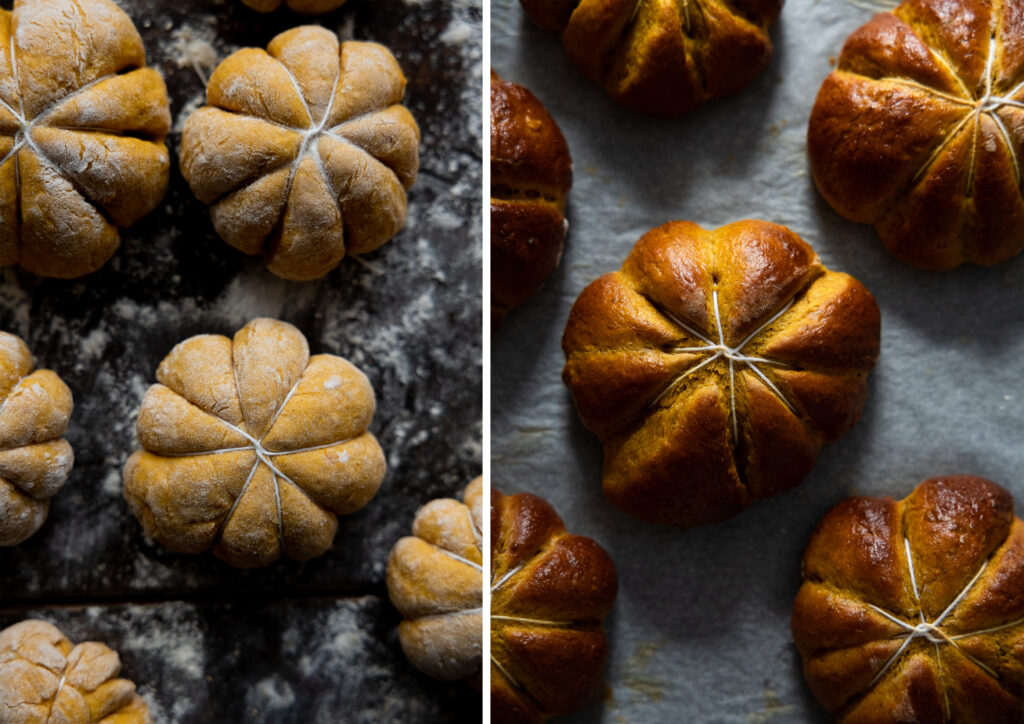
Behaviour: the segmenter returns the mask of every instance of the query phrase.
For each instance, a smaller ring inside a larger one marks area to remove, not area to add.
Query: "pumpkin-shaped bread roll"
[[[690,222],[670,222],[647,233],[639,240],[620,270],[601,277],[584,289],[572,308],[562,341],[567,360],[563,375],[585,426],[597,434],[604,446],[603,488],[609,500],[627,512],[650,522],[686,527],[728,519],[753,501],[795,487],[810,472],[823,442],[837,440],[856,423],[866,398],[866,379],[880,352],[880,312],[872,296],[857,279],[825,268],[809,245],[785,227],[761,221],[740,221],[709,232]]]
[[[271,12],[284,5],[289,9],[297,13],[308,14],[319,14],[329,12],[342,6],[347,0],[243,0],[245,5],[259,12]]]
[[[902,501],[885,498],[854,497],[839,504],[820,521],[811,538],[803,558],[803,584],[794,603],[792,623],[793,638],[802,657],[805,676],[815,696],[841,724],[895,724],[905,722],[1018,724],[1024,720],[1024,523],[1014,516],[1012,496],[991,481],[964,475],[927,479]]]
[[[400,539],[392,549],[387,566],[387,585],[390,599],[405,619],[399,629],[401,645],[408,658],[418,669],[435,678],[446,681],[467,678],[477,682],[481,671],[483,618],[482,609],[483,569],[481,531],[482,478],[477,478],[465,490],[462,502],[452,499],[434,499],[418,511],[412,526],[413,536]]]
[[[567,533],[560,517],[546,501],[529,493],[510,496],[491,490],[491,712],[495,724],[532,723],[576,711],[595,695],[602,681],[608,649],[603,620],[610,611],[617,595],[618,581],[615,566],[605,551],[592,539]]]
[[[826,78],[817,96],[808,127],[808,149],[813,179],[827,202],[844,218],[874,226],[889,252],[901,260],[923,269],[946,270],[967,262],[989,266],[1006,260],[1024,249],[1024,200],[1022,196],[1024,143],[1024,0],[907,0],[891,11],[879,14],[847,38],[835,71]]]
[[[566,142],[557,124],[540,101],[525,87],[502,79],[492,70],[491,75],[491,278],[492,289],[491,312],[493,323],[498,324],[508,311],[536,293],[559,263],[568,226],[565,216],[566,198],[572,183],[572,163]]]
[[[669,116],[691,111],[710,99],[731,94],[751,82],[768,63],[773,49],[767,30],[780,14],[783,0],[746,0],[740,3],[726,3],[715,0],[520,0],[526,12],[539,26],[560,32],[565,49],[575,65],[587,78],[602,84],[613,100],[627,107],[651,114]]]
[[[163,197],[169,179],[169,157],[164,141],[171,125],[166,87],[158,72],[145,66],[145,49],[131,19],[110,0],[79,0],[70,3],[51,0],[15,0],[13,12],[0,9],[0,266],[18,265],[36,274],[69,279],[98,270],[120,245],[119,227],[131,225],[152,210]]]
[[[118,677],[122,665],[117,653],[101,643],[87,642],[74,645],[54,626],[44,621],[29,619],[0,631],[0,721],[7,724],[152,724],[147,704],[137,693],[132,682]]]
[[[393,237],[404,224],[407,207],[406,190],[412,186],[418,171],[419,128],[402,101],[406,80],[388,48],[372,43],[349,41],[340,44],[335,34],[318,26],[302,26],[285,32],[272,39],[266,51],[249,47],[232,54],[215,69],[207,88],[207,104],[189,117],[183,133],[180,156],[183,175],[198,199],[212,205],[213,224],[221,238],[247,254],[263,254],[271,272],[290,280],[307,280],[322,277],[339,264],[346,253],[360,254],[372,251]]]
[[[156,383],[148,390],[138,415],[137,432],[143,449],[133,454],[124,468],[124,495],[149,536],[173,550],[184,553],[213,552],[235,567],[265,566],[284,555],[300,561],[319,556],[331,546],[338,524],[336,516],[356,512],[373,498],[385,475],[385,459],[375,437],[367,431],[375,410],[374,393],[365,375],[348,361],[326,353],[310,357],[306,339],[293,325],[270,319],[255,319],[230,338],[217,335],[197,335],[178,344],[159,366]]]
[[[73,407],[71,391],[53,371],[33,369],[32,357],[25,343],[15,335],[0,332],[0,546],[12,546],[23,542],[41,527],[47,516],[50,498],[61,490],[67,481],[74,459],[71,445],[62,437],[66,430]]]

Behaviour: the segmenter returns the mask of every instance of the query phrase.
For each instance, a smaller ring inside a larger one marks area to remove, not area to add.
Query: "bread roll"
[[[566,715],[584,706],[596,693],[602,681],[608,649],[603,623],[616,598],[618,585],[616,569],[607,553],[592,539],[567,533],[561,519],[546,501],[529,493],[510,496],[491,490],[491,711],[494,724],[544,722],[548,717]]]
[[[310,357],[306,338],[292,325],[269,319],[254,319],[231,338],[206,334],[181,341],[159,365],[157,383],[148,390],[138,414],[137,431],[143,449],[130,456],[123,473],[125,498],[148,535],[174,551],[197,554],[209,549],[235,567],[264,566],[285,555],[301,562],[327,552],[338,527],[337,516],[357,512],[374,497],[385,475],[385,458],[374,436],[367,431],[375,410],[374,392],[364,373],[343,359],[326,353]]]
[[[651,522],[686,527],[726,520],[754,501],[794,487],[809,474],[823,442],[837,440],[856,423],[866,398],[867,378],[879,355],[880,312],[872,296],[857,279],[825,268],[809,245],[785,227],[762,221],[741,221],[710,231],[681,220],[653,229],[640,239],[619,271],[604,275],[585,288],[572,308],[562,340],[566,359],[563,375],[584,425],[599,436],[604,446],[603,490],[611,502],[632,515]]]
[[[986,724],[1014,724],[1024,721],[1024,523],[1014,516],[1012,496],[998,485],[980,478],[961,475],[928,479],[904,499],[851,497],[827,513],[814,531],[803,558],[803,583],[793,607],[792,631],[808,683],[816,697],[840,723],[955,722]]]
[[[424,673],[441,680],[469,679],[478,684],[482,663],[482,638],[483,626],[482,593],[483,576],[481,503],[483,493],[482,478],[476,478],[464,491],[463,502],[446,498],[431,501],[418,511],[412,527],[413,536],[400,539],[390,553],[387,569],[387,586],[390,599],[404,618],[399,630],[401,645],[409,660]]]
[[[150,212],[163,198],[169,179],[169,157],[164,141],[170,127],[169,103],[163,79],[157,71],[146,67],[143,43],[130,18],[110,0],[77,0],[71,3],[48,0],[15,0],[13,12],[0,9],[0,266],[18,265],[40,276],[74,278],[96,271],[112,256],[120,244],[119,227],[131,225]]]
[[[403,227],[407,210],[406,190],[412,186],[418,171],[419,128],[409,112],[401,103],[406,81],[392,53],[381,44],[339,40],[335,34],[320,26],[301,26],[275,36],[266,49],[245,48],[231,55],[213,71],[207,89],[207,104],[188,117],[182,137],[180,159],[183,176],[200,201],[210,204],[214,226],[223,240],[247,254],[262,254],[271,272],[290,280],[309,280],[324,276],[347,255],[368,253],[391,239]]]
[[[1024,201],[1021,197],[1024,119],[1024,0],[995,3],[984,0],[908,0],[892,11],[877,15],[847,39],[835,71],[827,77],[817,96],[808,129],[808,148],[813,178],[826,201],[844,218],[874,226],[889,252],[902,261],[924,269],[947,270],[968,262],[989,266],[1007,260],[1024,249]]]
[[[527,88],[502,79],[491,70],[491,313],[493,323],[497,326],[511,308],[516,307],[537,292],[559,263],[568,226],[565,216],[566,199],[572,184],[572,163],[566,142],[557,124],[540,101]]]
[[[559,31],[569,57],[586,77],[603,85],[613,100],[629,108],[656,115],[673,116],[691,111],[710,99],[731,94],[751,82],[767,64],[773,51],[767,28],[778,18],[782,0],[748,0],[738,3],[700,2],[696,0],[520,0],[527,14],[542,27]]]
[[[54,626],[44,621],[29,619],[0,631],[0,720],[7,724],[61,723],[66,724],[152,724],[147,704],[135,691],[135,684],[118,676],[122,665],[117,653],[101,643],[89,642],[74,645]]]
[[[73,407],[72,394],[63,381],[50,370],[33,370],[31,354],[23,341],[14,335],[0,331],[0,547],[17,545],[33,535],[43,524],[48,514],[50,498],[62,490],[73,466],[74,456],[70,444],[63,438]]]

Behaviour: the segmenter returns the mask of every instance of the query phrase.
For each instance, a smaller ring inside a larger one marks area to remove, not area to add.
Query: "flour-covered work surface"
[[[789,627],[793,602],[801,583],[800,561],[813,528],[831,507],[850,495],[905,497],[923,478],[963,473],[991,478],[1019,498],[1024,495],[1021,388],[1024,371],[1024,257],[988,269],[969,265],[947,273],[921,272],[889,256],[873,229],[842,220],[819,195],[810,177],[806,153],[807,124],[816,95],[849,34],[886,6],[863,0],[788,0],[771,34],[776,53],[765,71],[741,91],[672,121],[624,111],[574,68],[557,34],[532,25],[516,0],[497,0],[493,5],[493,67],[505,79],[525,85],[544,103],[565,134],[576,168],[568,205],[569,232],[561,265],[538,294],[508,314],[493,339],[493,484],[507,493],[531,491],[548,499],[574,533],[594,537],[613,559],[619,574],[619,594],[607,624],[610,652],[603,696],[567,722],[695,721],[734,724],[831,721],[806,686]],[[682,530],[651,525],[617,510],[601,493],[602,449],[597,437],[582,426],[561,378],[564,357],[560,340],[572,305],[588,283],[619,268],[641,234],[672,219],[686,219],[711,229],[748,217],[786,225],[814,247],[825,267],[854,276],[874,294],[881,311],[881,355],[870,378],[863,416],[844,439],[825,445],[810,475],[796,489],[753,504],[728,522]]]
[[[124,675],[134,681],[158,722],[204,722],[471,721],[479,716],[479,696],[464,684],[440,684],[416,671],[403,656],[396,633],[400,617],[387,601],[384,579],[389,549],[408,531],[418,506],[434,498],[456,495],[481,469],[480,99],[481,3],[477,0],[353,0],[337,11],[310,19],[284,9],[262,16],[236,0],[119,0],[143,36],[149,65],[164,75],[171,101],[170,188],[157,210],[121,233],[121,247],[100,271],[73,281],[46,280],[16,269],[0,270],[0,329],[24,338],[38,368],[55,371],[75,397],[66,438],[74,450],[74,469],[39,531],[20,546],[0,548],[0,628],[32,616],[52,622],[73,641],[99,640],[120,653]],[[261,569],[237,571],[210,553],[182,556],[147,538],[122,496],[122,466],[137,447],[136,415],[161,361],[182,339],[204,333],[230,336],[256,316],[280,319],[302,330],[311,353],[341,356],[364,372],[376,395],[376,410],[369,428],[386,457],[387,472],[380,490],[363,509],[341,518],[333,546],[306,564],[285,558]],[[197,200],[178,171],[177,158],[184,119],[203,103],[204,82],[219,62],[240,47],[263,47],[280,32],[307,22],[320,23],[344,40],[376,41],[389,47],[409,80],[404,101],[422,132],[419,176],[410,190],[405,228],[378,250],[344,261],[321,280],[296,284],[274,276],[259,257],[244,256],[216,236],[206,205]]]

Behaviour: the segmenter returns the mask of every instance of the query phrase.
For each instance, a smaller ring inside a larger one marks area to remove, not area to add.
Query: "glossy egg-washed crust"
[[[44,621],[29,619],[0,631],[0,721],[8,724],[152,724],[147,704],[135,691],[135,684],[119,677],[121,663],[117,653],[101,643],[89,642],[74,645],[54,626]]]
[[[792,633],[803,660],[805,677],[816,697],[842,724],[950,723],[965,724],[1012,724],[1024,721],[1024,524],[1014,516],[1011,494],[990,481],[968,475],[925,480],[905,499],[857,497],[845,500],[825,515],[813,533],[803,558],[803,583],[793,607]],[[940,621],[930,638],[916,636],[907,646],[908,630],[893,619],[912,625]]]
[[[735,92],[753,80],[769,62],[772,47],[767,28],[777,19],[782,6],[781,0],[520,0],[527,14],[542,27],[559,31],[568,54],[583,75],[603,85],[612,99],[630,108],[657,115],[678,115],[692,110],[708,100]]]
[[[48,514],[50,498],[59,492],[67,481],[74,459],[72,448],[63,436],[67,428],[73,405],[71,392],[63,381],[50,370],[34,370],[30,351],[20,337],[0,331],[0,546],[11,546],[23,542],[41,527]]]
[[[108,0],[80,0],[66,3],[43,0],[15,0],[13,12],[0,9],[0,266],[18,265],[43,277],[74,278],[98,270],[114,253],[120,244],[119,227],[130,226],[152,210],[161,200],[168,184],[170,160],[164,141],[170,127],[170,111],[165,85],[158,71],[145,67],[145,48],[129,16]]]
[[[300,26],[274,37],[265,50],[245,47],[225,59],[212,74],[207,88],[207,104],[188,118],[182,136],[180,155],[182,174],[200,201],[210,204],[213,224],[223,240],[249,255],[262,253],[271,272],[293,281],[320,278],[340,263],[345,254],[366,254],[388,241],[404,226],[407,210],[406,190],[414,183],[418,169],[419,126],[401,103],[407,81],[391,52],[380,44],[351,41],[340,43],[335,33],[317,26]]]
[[[491,312],[493,321],[498,324],[508,311],[536,293],[559,263],[568,226],[565,216],[566,198],[572,184],[572,162],[567,144],[557,124],[540,101],[525,87],[502,79],[492,69],[490,94],[491,100]]]
[[[619,271],[604,275],[584,289],[572,308],[563,337],[566,363],[563,374],[584,425],[598,435],[604,446],[603,491],[616,506],[647,521],[684,527],[720,521],[733,516],[753,501],[796,486],[810,472],[823,442],[837,440],[855,424],[865,401],[867,376],[880,354],[880,312],[872,296],[857,279],[825,268],[809,245],[785,227],[761,221],[740,221],[709,232],[690,222],[670,222],[641,237]],[[712,354],[696,334],[734,349],[745,340],[741,354],[760,360],[753,365],[735,362],[731,373],[725,356],[701,366]]]
[[[478,687],[481,669],[483,617],[482,606],[483,564],[482,551],[482,478],[476,478],[465,490],[462,501],[446,498],[430,501],[417,512],[412,527],[413,535],[402,538],[393,547],[388,560],[386,579],[390,600],[403,616],[399,631],[401,645],[407,657],[418,669],[435,678],[446,681],[465,678]]]
[[[329,12],[338,8],[345,4],[346,0],[241,0],[245,5],[259,12],[272,12],[283,5],[294,12],[304,14],[319,14]]]
[[[254,319],[230,338],[218,335],[198,335],[179,343],[159,365],[156,383],[146,393],[138,415],[137,430],[142,449],[130,457],[123,472],[125,499],[149,536],[180,553],[200,553],[210,549],[233,566],[250,567],[266,565],[283,556],[305,561],[328,551],[338,527],[337,516],[356,512],[374,497],[385,475],[386,462],[376,438],[367,430],[375,411],[374,391],[365,375],[348,361],[330,354],[311,355],[304,335],[292,325],[272,319]]]
[[[595,694],[601,682],[607,655],[607,641],[602,622],[614,603],[618,585],[615,567],[607,553],[592,539],[567,533],[560,517],[546,501],[529,493],[510,496],[491,490],[491,585],[492,589],[491,616],[491,711],[494,724],[521,724],[543,722],[549,717],[568,714],[583,706]]]
[[[821,87],[809,122],[808,145],[812,174],[821,193],[837,212],[850,220],[874,225],[887,249],[897,258],[924,269],[945,270],[967,262],[989,265],[1004,261],[1024,249],[1024,200],[1021,195],[1024,130],[1024,8],[1023,0],[907,0],[891,12],[880,13],[848,38],[835,69]]]

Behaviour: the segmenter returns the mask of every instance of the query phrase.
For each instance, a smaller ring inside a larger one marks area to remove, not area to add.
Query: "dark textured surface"
[[[205,207],[194,199],[175,167],[166,199],[155,212],[122,235],[122,248],[100,272],[72,282],[45,280],[8,268],[0,279],[0,328],[23,336],[41,367],[54,369],[72,389],[76,404],[67,436],[77,453],[74,471],[40,532],[17,548],[0,550],[0,625],[8,625],[46,605],[45,615],[73,638],[122,636],[127,670],[169,722],[463,721],[476,715],[478,698],[464,685],[439,685],[410,669],[392,632],[398,618],[386,601],[383,579],[388,550],[408,529],[416,509],[430,498],[455,494],[481,470],[480,149],[480,3],[476,0],[351,0],[344,9],[314,20],[348,38],[382,42],[392,49],[410,80],[405,101],[423,131],[420,177],[411,191],[407,227],[393,240],[360,261],[349,259],[322,281],[289,283],[267,273],[260,259],[241,255],[214,235]],[[351,360],[369,376],[377,395],[377,412],[372,428],[387,455],[389,470],[381,491],[366,508],[342,521],[332,550],[303,565],[287,560],[256,571],[237,571],[209,555],[179,556],[147,540],[121,496],[120,468],[136,445],[134,426],[136,411],[160,361],[178,341],[198,333],[232,334],[254,316],[271,316],[293,323],[307,335],[312,353],[334,353]],[[203,84],[193,65],[208,75],[213,47],[217,61],[242,46],[263,46],[278,32],[312,20],[283,11],[261,16],[233,0],[122,0],[146,40],[149,62],[165,74],[177,130],[201,98]],[[193,708],[176,714],[172,689],[188,681],[159,661],[166,652],[145,645],[147,636],[171,636],[165,615],[194,624],[204,658]],[[362,641],[365,660],[344,651],[307,674],[274,635],[291,636],[296,653],[323,643],[317,622],[334,615],[345,617]],[[291,683],[295,702],[271,717],[240,703],[264,674]],[[115,630],[107,625],[107,609],[61,609],[66,605],[138,602],[153,605],[111,609]],[[175,160],[178,130],[167,141]]]

